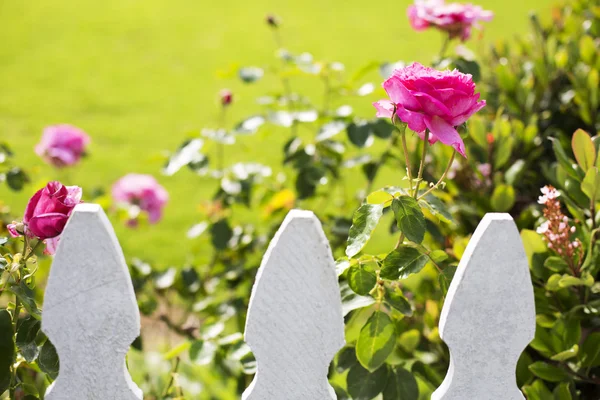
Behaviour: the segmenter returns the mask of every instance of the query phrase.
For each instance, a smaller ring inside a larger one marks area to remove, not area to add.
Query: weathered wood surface
[[[463,400],[467,399],[488,400],[520,400],[524,398],[516,384],[516,365],[522,351],[535,336],[535,314],[534,297],[527,259],[518,230],[510,215],[493,213],[486,215],[477,228],[467,247],[451,285],[441,314],[440,325],[440,335],[450,350],[451,358],[449,371],[441,386],[433,393],[432,400]]]
[[[56,347],[60,360],[59,376],[46,395],[46,400],[86,400],[90,399],[107,400],[138,400],[142,398],[141,390],[132,382],[125,365],[125,356],[133,340],[139,335],[140,317],[131,280],[121,248],[110,223],[99,205],[81,204],[76,207],[61,237],[57,252],[51,268],[44,302],[42,328]]]
[[[335,395],[327,380],[328,367],[335,354],[344,344],[344,326],[339,288],[334,263],[329,246],[318,220],[312,212],[293,210],[288,215],[269,246],[257,275],[250,302],[245,334],[246,339],[257,359],[257,376],[241,398],[245,400],[314,400],[335,399]]]

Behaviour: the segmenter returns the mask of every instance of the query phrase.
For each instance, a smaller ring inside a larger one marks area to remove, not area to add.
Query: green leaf
[[[564,169],[567,174],[575,179],[579,179],[579,176],[576,170],[574,169],[572,160],[568,157],[559,140],[555,138],[549,137],[548,139],[552,141],[552,145],[556,158],[559,163]]]
[[[569,379],[569,374],[561,368],[554,366],[542,361],[539,361],[534,363],[529,366],[530,371],[536,376],[544,380],[551,382],[560,382]]]
[[[382,366],[382,367],[373,372],[370,372],[359,364],[355,364],[350,370],[347,376],[347,388],[349,393],[353,400],[370,400],[377,396],[384,388],[388,379],[388,371],[386,366]]]
[[[427,263],[428,259],[427,255],[421,253],[415,248],[407,246],[402,246],[387,255],[383,262],[383,267],[380,273],[382,278],[389,279],[403,279],[407,277],[411,274],[420,272]]]
[[[585,35],[580,38],[579,43],[579,50],[581,58],[587,65],[593,65],[596,54],[598,54],[598,50],[594,42],[594,38],[588,35]]]
[[[584,172],[593,166],[594,166],[596,159],[596,150],[593,142],[589,134],[582,129],[578,129],[572,136],[572,149],[575,156],[577,162]]]
[[[514,205],[516,196],[514,188],[512,186],[501,184],[496,187],[492,195],[491,200],[491,205],[494,211],[501,212],[506,212],[512,209]]]
[[[38,358],[37,362],[41,370],[49,376],[53,381],[58,376],[59,370],[59,359],[55,348],[48,338],[44,344],[41,349]]]
[[[453,220],[452,216],[446,205],[438,198],[431,194],[428,194],[425,199],[419,200],[419,204],[427,209],[442,222],[449,223]]]
[[[352,123],[348,125],[347,130],[348,137],[351,143],[352,143],[358,147],[369,147],[373,142],[371,127],[369,123],[365,121],[360,122]]]
[[[536,380],[530,385],[523,387],[523,391],[526,396],[528,400],[547,400],[552,399],[552,394],[544,384],[542,380]]]
[[[352,367],[358,363],[356,356],[356,352],[354,347],[347,346],[342,349],[339,353],[337,358],[336,369],[337,372],[340,373]]]
[[[399,339],[399,344],[406,352],[410,353],[414,352],[418,345],[419,345],[421,336],[419,330],[415,329],[411,329],[403,333],[402,334]]]
[[[229,240],[233,237],[233,231],[229,225],[227,219],[223,218],[212,225],[210,229],[211,237],[211,241],[214,247],[218,250],[223,250],[227,248]]]
[[[375,311],[361,330],[356,346],[356,355],[361,365],[370,371],[374,371],[382,365],[391,353],[394,348],[396,339],[396,334],[395,327],[389,316],[385,313],[380,311]]]
[[[552,360],[557,361],[564,361],[566,360],[577,356],[579,350],[579,346],[576,344],[569,349],[561,352],[551,357]]]
[[[411,305],[407,299],[403,295],[402,291],[396,286],[386,285],[385,288],[385,301],[391,306],[403,314],[408,316],[412,316],[412,309]]]
[[[581,348],[579,353],[579,357],[581,361],[582,366],[587,367],[595,367],[600,366],[600,332],[594,332],[587,336]]]
[[[581,189],[586,196],[594,203],[600,200],[600,172],[598,168],[594,166],[588,169],[583,180],[581,184]]]
[[[29,178],[25,172],[21,168],[15,167],[11,169],[6,173],[6,181],[8,185],[11,189],[15,191],[21,191],[25,184],[29,182]]]
[[[566,261],[560,257],[556,256],[551,256],[546,259],[544,263],[544,266],[554,272],[561,272],[567,269],[568,265]]]
[[[10,313],[5,308],[0,311],[0,393],[4,393],[10,385],[11,375],[10,369],[13,361],[14,353],[13,333],[12,320]]]
[[[374,271],[365,266],[359,264],[355,264],[349,269],[347,277],[350,288],[356,293],[363,296],[368,294],[372,290],[375,285],[377,281],[376,275]]]
[[[32,317],[29,317],[21,321],[17,330],[16,340],[16,344],[21,354],[29,364],[37,358],[39,351],[37,344],[35,340],[40,329],[41,324],[39,320]]]
[[[26,286],[24,281],[21,281],[19,285],[10,287],[8,290],[17,296],[21,302],[23,306],[31,316],[37,319],[41,319],[41,314],[34,299],[34,295],[33,291]]]
[[[408,371],[400,366],[396,366],[391,369],[386,388],[383,392],[383,400],[419,400],[419,390],[417,382],[414,376]]]
[[[564,382],[555,387],[554,392],[553,390],[554,400],[572,400],[572,397],[571,392],[569,388],[569,383],[565,382]]]
[[[470,118],[468,124],[468,132],[477,145],[478,145],[482,148],[487,150],[489,146],[487,139],[487,130],[485,122],[481,117],[475,116]]]
[[[345,252],[348,257],[352,257],[359,253],[370,238],[373,230],[374,230],[383,214],[383,205],[379,204],[364,204],[357,209],[354,214],[351,228],[350,228],[346,251]]]
[[[425,217],[417,202],[414,198],[407,196],[401,196],[392,200],[392,209],[395,215],[398,227],[407,238],[412,241],[419,244],[423,241],[426,228],[426,224]]]

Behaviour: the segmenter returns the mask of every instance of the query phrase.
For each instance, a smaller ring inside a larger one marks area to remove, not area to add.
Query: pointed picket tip
[[[327,377],[329,365],[336,352],[344,345],[344,326],[338,281],[330,248],[319,221],[311,211],[291,210],[268,247],[257,275],[251,297],[245,331],[245,339],[252,349],[257,361],[257,376],[241,398],[245,400],[329,400],[335,398],[333,390],[328,384]]]
[[[125,355],[134,339],[140,334],[140,317],[131,280],[122,251],[110,222],[99,205],[91,204],[79,204],[74,210],[61,236],[56,255],[53,261],[45,293],[42,324],[42,328],[56,348],[60,361],[59,376],[46,396],[47,400],[91,399],[139,400],[143,396],[138,387],[132,382],[125,365]]]
[[[515,400],[524,398],[516,385],[516,365],[522,351],[535,336],[535,310],[533,289],[529,272],[528,262],[517,227],[509,214],[491,213],[485,216],[474,233],[465,251],[449,289],[440,318],[440,335],[450,349],[451,359],[448,373],[443,383],[432,396],[432,400],[487,399]]]

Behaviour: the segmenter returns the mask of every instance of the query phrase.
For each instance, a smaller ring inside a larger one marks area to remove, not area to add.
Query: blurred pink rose
[[[219,93],[220,101],[223,106],[227,106],[231,104],[233,100],[233,93],[228,89],[222,89]]]
[[[89,144],[90,140],[89,136],[84,132],[78,128],[67,124],[61,124],[59,125],[49,126],[44,129],[41,140],[35,147],[35,152],[49,163],[57,167],[69,166],[77,163],[85,152],[85,148]]]
[[[52,181],[33,195],[27,204],[22,223],[16,222],[7,226],[10,233],[14,238],[23,234],[45,241],[47,254],[54,254],[59,236],[62,232],[75,206],[81,202],[82,188],[75,186],[65,186],[57,181]]]
[[[148,213],[150,223],[156,223],[162,218],[162,210],[168,201],[169,197],[168,192],[156,180],[152,175],[136,174],[131,173],[118,180],[112,187],[112,195],[115,202],[130,207],[134,206]],[[135,218],[129,220],[130,225],[135,226],[137,222]]]
[[[493,12],[481,9],[482,7],[469,4],[452,3],[447,4],[442,0],[416,0],[414,5],[409,6],[407,13],[411,24],[414,29],[418,31],[424,30],[431,26],[433,26],[448,33],[451,38],[459,37],[463,42],[471,37],[471,27],[480,28],[479,21],[490,21],[493,17]]]
[[[438,71],[424,66],[418,63],[414,63],[407,67],[395,70],[390,77],[382,84],[391,100],[381,100],[373,104],[377,110],[377,116],[391,118],[395,109],[397,117],[407,124],[410,129],[418,133],[421,138],[425,138],[425,130],[429,130],[429,142],[432,144],[438,141],[451,146],[462,155],[466,157],[463,141],[455,128],[467,121],[469,117],[486,105],[485,100],[479,101],[480,94],[475,92],[475,85],[470,74],[465,74],[455,70]]]

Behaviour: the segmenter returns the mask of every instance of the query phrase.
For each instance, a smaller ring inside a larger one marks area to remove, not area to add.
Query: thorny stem
[[[170,380],[163,393],[162,397],[165,398],[168,394],[175,381],[175,375],[177,374],[178,366],[179,368],[180,359],[181,358],[177,357],[172,371]]]
[[[431,192],[439,187],[439,185],[443,182],[451,167],[454,160],[456,154],[456,150],[454,150],[451,157],[449,162],[445,170],[440,178],[436,184],[429,188],[426,192],[419,196],[418,196],[417,200],[418,200],[424,197]]]
[[[392,152],[393,148],[396,146],[398,138],[397,132],[394,132],[390,137],[384,152],[380,156],[378,161],[375,166],[375,171],[378,171],[380,167],[384,164],[386,160]],[[374,179],[370,179],[367,184],[366,191],[367,195],[371,193],[374,182]]]
[[[405,237],[405,234],[403,233],[402,232],[396,244],[395,249],[398,249],[403,242]]]
[[[428,147],[429,141],[429,133],[428,129],[425,133],[423,148],[422,155],[420,163],[416,185],[417,185],[413,194],[413,198],[417,199],[418,194],[420,185],[422,178],[425,162],[426,155]]]
[[[447,35],[443,41],[442,46],[440,50],[439,57],[440,61],[443,59],[447,50],[451,40],[450,35]]]

